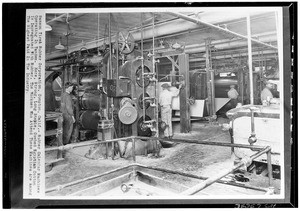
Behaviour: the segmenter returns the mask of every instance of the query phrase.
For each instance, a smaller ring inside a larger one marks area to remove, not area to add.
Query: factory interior
[[[157,10],[113,11],[105,10],[81,13],[72,11],[65,13],[46,12],[45,29],[46,60],[45,65],[45,188],[46,196],[57,196],[62,197],[79,196],[103,198],[108,197],[180,197],[184,196],[205,197],[261,197],[282,193],[281,171],[282,167],[283,131],[280,112],[281,99],[280,90],[281,80],[280,76],[281,68],[278,49],[280,33],[278,20],[281,18],[276,10],[245,10],[241,8],[231,8],[209,9],[196,7],[182,10]],[[264,101],[266,90],[269,94]],[[70,113],[68,106],[72,108]]]

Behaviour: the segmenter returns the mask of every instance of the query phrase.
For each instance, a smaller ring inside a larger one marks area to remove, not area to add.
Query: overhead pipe
[[[187,22],[183,20],[176,20],[178,21],[167,22],[163,23],[159,25],[156,25],[155,30],[156,31],[152,32],[152,27],[146,27],[148,28],[144,30],[144,39],[151,39],[154,33],[157,37],[169,34],[173,34],[182,31],[187,31],[189,30],[198,28],[199,26],[195,24]],[[100,38],[102,39],[95,40],[88,42],[85,43],[85,47],[88,49],[95,48],[100,46],[104,44],[105,38]],[[65,56],[66,55],[62,52],[60,51],[56,51],[47,56],[47,60],[49,60]],[[133,36],[134,40],[140,40],[140,30],[131,30],[133,31],[129,31]],[[82,48],[83,44],[79,44],[79,45],[70,46],[69,48],[69,52],[73,52],[78,51]],[[111,37],[111,42],[115,42],[116,40],[116,35],[115,35]]]
[[[61,15],[50,20],[45,23],[48,24],[55,21],[60,21],[58,20],[64,17],[67,17],[68,15],[68,13],[65,13]],[[80,13],[75,15],[74,15],[70,17],[69,15],[68,21],[71,21],[88,13]]]
[[[220,50],[225,49],[238,47],[242,46],[247,46],[247,41],[241,40],[243,39],[238,38],[238,39],[229,40],[229,39],[220,40],[216,41],[212,41],[212,45],[216,48]],[[205,52],[205,44],[194,44],[190,45],[186,45],[185,48],[185,53],[190,54],[194,53]],[[252,36],[258,37],[263,42],[269,42],[267,43],[275,42],[277,41],[277,37],[276,34],[270,34],[264,35],[266,34],[260,35],[262,34],[257,34]],[[47,59],[49,60],[57,58],[57,56],[61,56],[59,57],[65,56],[65,54],[58,52],[54,52],[52,53],[47,55]],[[114,42],[113,38],[112,37],[112,42]],[[70,50],[73,47],[69,47]],[[159,35],[160,34],[156,35],[159,36]],[[62,55],[57,55],[60,54]]]
[[[247,53],[242,53],[240,54],[234,54],[226,55],[222,56],[224,55],[213,56],[212,60],[217,59],[224,59],[229,58],[244,57],[248,56]],[[203,58],[194,58],[190,59],[190,62],[205,61],[205,60],[204,56]],[[267,50],[269,51],[264,51],[264,55],[274,54],[277,53],[271,50]],[[259,53],[257,52],[255,52],[251,55],[255,56],[259,56]]]
[[[227,49],[231,48],[247,46],[247,41],[239,38],[237,39],[231,40],[227,39],[216,41],[212,41],[211,44],[216,48],[219,50]],[[187,45],[185,47],[185,53],[191,54],[192,53],[205,52],[205,43],[201,44],[197,44]],[[278,41],[276,35],[272,34],[273,35],[264,35],[261,37],[258,38],[263,42],[267,42],[269,43]],[[278,50],[273,50],[276,51]]]
[[[52,22],[57,21],[62,18],[68,15],[66,14],[68,13],[63,13],[65,14],[59,15],[59,16],[52,19],[46,22],[48,24]]]
[[[214,25],[210,23],[205,22],[195,18],[190,17],[186,15],[181,14],[177,12],[167,12],[167,13],[176,17],[178,17],[191,22],[195,23],[199,25],[204,25],[217,30],[224,33],[235,36],[235,37],[239,37],[246,40],[248,39],[248,37],[240,34],[218,26]],[[251,41],[256,43],[267,47],[273,49],[279,49],[275,46],[273,46],[260,41],[252,38],[250,38]]]
[[[154,32],[152,29],[152,26],[145,27],[144,30],[144,40],[152,39],[154,33],[156,37],[157,37],[161,38],[162,36],[171,35],[175,35],[180,32],[183,32],[188,33],[192,30],[199,29],[199,25],[196,24],[191,22],[186,22],[185,20],[181,19],[174,19],[176,20],[167,21],[159,23],[156,23]],[[94,40],[85,43],[85,47],[88,49],[95,48],[100,46],[104,44],[105,38],[101,38],[101,39]],[[63,52],[59,51],[55,51],[51,53],[46,55],[46,60],[50,60],[66,56]],[[140,40],[140,34],[139,29],[135,29],[129,31],[133,36],[136,41]],[[83,44],[77,44],[79,45],[74,45],[69,47],[69,52],[73,52],[78,51],[82,48]],[[114,35],[111,39],[112,43],[116,41],[116,36]],[[268,42],[268,40],[263,40],[263,39],[260,41],[264,42]],[[186,46],[185,50],[190,47]],[[275,37],[275,42],[277,38],[278,37]],[[222,20],[226,22],[226,19]],[[213,41],[212,44],[216,44]],[[213,22],[213,20],[210,21]],[[191,52],[186,52],[189,53]]]

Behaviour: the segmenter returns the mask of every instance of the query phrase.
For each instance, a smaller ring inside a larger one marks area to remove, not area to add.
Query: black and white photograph
[[[290,30],[283,7],[275,6],[254,7],[250,6],[227,7],[215,5],[211,7],[189,6],[163,7],[153,4],[149,7],[77,7],[60,8],[58,3],[58,8],[27,9],[25,23],[25,70],[23,199],[62,200],[78,201],[109,200],[144,200],[151,204],[164,200],[184,204],[187,199],[194,203],[231,203],[238,207],[260,207],[260,203],[268,203],[268,207],[276,207],[276,201],[284,203],[291,193],[291,123],[286,126],[287,118],[291,121],[292,113],[291,93],[287,89],[291,82],[291,52],[285,50],[290,43]]]

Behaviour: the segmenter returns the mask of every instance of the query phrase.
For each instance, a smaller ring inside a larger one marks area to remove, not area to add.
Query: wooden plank
[[[49,130],[45,132],[45,136],[49,136],[62,134],[62,131],[57,129],[53,129],[55,130]]]
[[[187,100],[190,96],[189,76],[189,55],[187,54],[180,54],[178,60],[179,58],[179,75],[183,75],[184,79],[185,85],[180,91],[180,117],[181,129],[181,133],[187,133],[191,130],[190,117],[190,108]]]
[[[128,182],[130,181],[130,177],[132,173],[133,172],[130,172],[125,174],[114,178],[96,185],[90,187],[76,192],[72,194],[69,195],[74,196],[96,196],[101,194],[105,194],[105,192],[107,192],[112,189],[119,186],[123,183]]]

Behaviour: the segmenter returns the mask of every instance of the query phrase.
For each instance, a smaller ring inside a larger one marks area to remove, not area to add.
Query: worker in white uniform
[[[236,89],[235,90],[235,85],[230,85],[230,89],[227,94],[228,96],[228,98],[232,99],[230,100],[231,108],[235,108],[237,104],[238,100],[238,97],[239,95]]]
[[[262,104],[266,106],[266,105],[275,104],[279,104],[280,102],[278,98],[274,98],[272,93],[271,91],[273,88],[273,84],[269,81],[266,82],[266,87],[262,90],[261,95],[261,100]]]
[[[182,84],[179,85],[179,88],[172,92],[170,89],[172,87],[167,83],[165,83],[160,86],[164,89],[163,90],[159,95],[159,102],[161,109],[161,115],[162,121],[166,123],[167,126],[165,130],[164,131],[164,137],[167,137],[171,139],[173,135],[172,126],[172,108],[171,106],[172,102],[172,98],[178,96],[179,92],[182,87]]]

